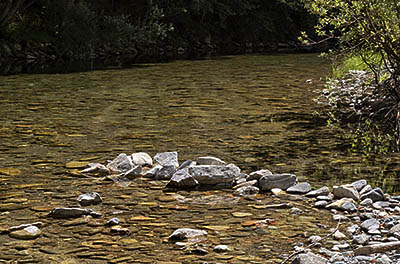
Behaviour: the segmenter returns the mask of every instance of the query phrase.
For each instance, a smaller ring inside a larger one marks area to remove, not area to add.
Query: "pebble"
[[[40,236],[42,232],[41,231],[38,227],[33,225],[28,225],[30,226],[25,227],[22,229],[16,230],[9,233],[10,236],[17,239],[34,239]]]

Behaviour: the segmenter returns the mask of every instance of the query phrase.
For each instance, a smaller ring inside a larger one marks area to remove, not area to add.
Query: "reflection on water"
[[[164,151],[178,151],[182,161],[204,155],[212,155],[236,164],[246,173],[266,167],[274,172],[291,172],[317,186],[346,182],[365,177],[371,183],[396,191],[397,167],[393,162],[384,169],[381,160],[368,167],[357,154],[348,154],[342,144],[315,114],[316,107],[313,103],[313,90],[321,87],[320,79],[328,70],[329,64],[315,55],[240,56],[198,61],[180,61],[163,64],[148,64],[133,68],[67,74],[3,76],[0,81],[0,229],[22,223],[41,221],[45,223],[43,235],[34,241],[19,241],[10,239],[7,235],[0,235],[0,247],[8,249],[0,252],[0,260],[31,259],[38,261],[76,263],[82,259],[90,263],[149,263],[174,261],[178,263],[217,262],[262,263],[264,259],[279,259],[282,253],[291,249],[291,242],[313,232],[317,223],[329,218],[327,212],[314,212],[307,203],[289,201],[306,211],[300,218],[288,215],[288,210],[270,210],[265,205],[283,202],[267,194],[259,195],[251,199],[236,198],[228,191],[162,193],[165,182],[154,182],[138,178],[126,188],[114,183],[76,177],[65,169],[65,163],[74,160],[104,162],[115,157],[120,153],[147,152],[151,155]],[[98,191],[103,197],[104,203],[93,207],[105,216],[100,219],[91,219],[83,223],[68,223],[64,220],[47,219],[46,215],[52,207],[77,206],[76,197],[86,191]],[[203,245],[210,252],[205,256],[197,256],[176,248],[166,240],[171,232],[178,227],[208,228],[209,236]],[[114,235],[102,224],[116,215],[132,234],[123,237]],[[224,254],[212,253],[212,245],[225,244],[234,249]],[[250,225],[246,222],[275,218],[274,224],[264,226]],[[232,216],[232,212],[243,212],[244,218]],[[143,215],[148,221],[138,221]],[[305,81],[312,79],[312,85]]]

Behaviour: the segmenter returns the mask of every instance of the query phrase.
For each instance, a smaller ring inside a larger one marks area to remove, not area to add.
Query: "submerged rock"
[[[269,191],[274,188],[278,188],[284,190],[285,190],[294,185],[297,183],[297,179],[296,175],[292,174],[271,174],[273,175],[268,175],[264,176],[259,179],[260,189],[263,191]]]
[[[9,233],[10,236],[17,239],[34,239],[40,236],[42,232],[41,231],[37,226],[33,225],[29,225],[29,226],[22,228],[24,229],[15,230]]]
[[[189,171],[187,167],[186,168],[176,171],[168,183],[166,187],[173,188],[177,188],[181,189],[190,188],[196,187],[199,184],[197,180],[190,175]]]
[[[90,163],[89,162],[88,167],[81,171],[81,173],[96,173],[102,175],[106,175],[110,174],[110,170],[105,166],[99,163]]]
[[[155,163],[160,165],[163,166],[175,166],[177,169],[179,166],[178,157],[178,153],[176,152],[165,152],[163,153],[157,153],[154,157],[153,159]]]
[[[98,204],[102,202],[102,199],[100,195],[96,192],[90,192],[92,193],[88,193],[80,195],[77,199],[78,202],[83,206],[94,205]]]
[[[90,215],[94,217],[99,217],[102,215],[98,213],[91,209],[77,208],[55,208],[50,211],[49,216],[57,218],[70,218],[79,217],[85,215]]]
[[[176,230],[169,236],[169,240],[174,241],[180,240],[179,241],[188,239],[200,237],[207,236],[207,232],[203,230],[187,228],[181,228]]]

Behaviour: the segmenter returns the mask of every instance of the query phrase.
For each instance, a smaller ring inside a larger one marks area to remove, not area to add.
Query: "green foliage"
[[[375,85],[374,93],[379,95],[380,107],[375,104],[371,103],[371,110],[365,109],[358,109],[362,113],[359,123],[359,127],[354,130],[359,139],[355,145],[361,146],[368,151],[374,151],[376,145],[381,150],[380,143],[391,141],[400,149],[400,25],[400,1],[392,0],[301,0],[309,11],[318,17],[318,23],[315,29],[317,34],[325,41],[335,39],[338,44],[333,54],[346,58],[337,64],[334,71],[336,77],[342,78],[348,70],[353,69],[368,70],[374,74],[374,79],[367,80]],[[310,43],[314,42],[303,33],[303,40]]]

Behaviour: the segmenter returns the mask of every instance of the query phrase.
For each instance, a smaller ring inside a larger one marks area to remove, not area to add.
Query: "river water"
[[[238,198],[229,190],[163,192],[164,183],[141,178],[133,179],[129,186],[116,182],[82,177],[75,168],[67,168],[66,164],[72,161],[104,163],[122,153],[146,152],[151,155],[166,151],[178,151],[180,162],[206,155],[216,156],[228,162],[236,164],[246,173],[265,168],[277,173],[295,173],[301,181],[308,181],[315,187],[345,183],[362,178],[367,179],[371,185],[383,187],[386,191],[397,192],[397,156],[366,162],[359,153],[351,153],[317,113],[320,109],[313,101],[315,90],[323,87],[322,79],[330,69],[330,63],[314,54],[280,54],[225,57],[193,61],[181,61],[159,64],[142,64],[123,69],[115,68],[68,74],[27,74],[0,77],[0,263],[271,263],[279,263],[292,249],[293,243],[304,240],[312,234],[328,231],[333,225],[329,212],[313,210],[311,201],[290,197],[276,198],[267,193],[248,198]],[[75,221],[48,218],[47,214],[54,207],[77,207],[76,197],[89,190],[99,192],[105,202],[92,207],[103,215],[100,219],[79,219]],[[168,240],[168,236],[180,226],[208,230],[208,239],[187,244],[187,249],[180,249]],[[34,240],[21,241],[9,237],[5,230],[13,225],[43,221],[42,235]],[[115,234],[103,224],[112,217],[117,217],[122,221],[121,226],[129,230],[129,234]],[[301,216],[290,215],[287,209],[275,209],[268,206],[287,202],[305,211]],[[213,247],[219,244],[228,245],[231,250],[225,253],[212,252]],[[194,247],[201,247],[209,252],[205,256],[189,252]],[[321,232],[321,223],[327,227]]]

